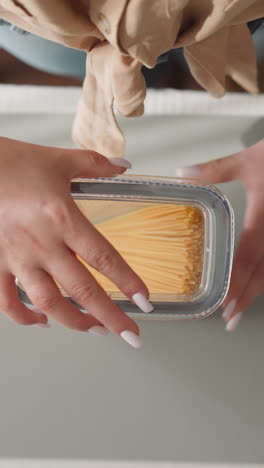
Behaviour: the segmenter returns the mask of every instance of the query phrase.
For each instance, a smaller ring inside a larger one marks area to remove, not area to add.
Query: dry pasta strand
[[[95,225],[99,232],[106,237],[147,285],[151,294],[165,293],[184,294],[191,294],[200,286],[203,261],[204,223],[202,212],[195,207],[180,205],[171,205],[158,205],[145,207],[110,219]],[[92,268],[81,259],[79,260],[89,269],[100,284],[108,292],[116,292],[120,290],[110,280]]]

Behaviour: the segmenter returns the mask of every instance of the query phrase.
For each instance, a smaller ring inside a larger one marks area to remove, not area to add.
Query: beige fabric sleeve
[[[0,16],[24,29],[67,46],[89,51],[87,62],[87,72],[83,87],[82,97],[78,107],[73,129],[74,140],[82,147],[93,149],[109,156],[123,156],[125,149],[123,135],[117,124],[113,110],[114,105],[124,116],[135,116],[143,114],[146,88],[141,69],[142,64],[148,67],[154,67],[158,56],[172,48],[183,47],[185,55],[193,75],[200,84],[214,96],[221,97],[225,91],[225,80],[228,75],[250,93],[258,92],[256,60],[254,47],[246,22],[264,16],[264,0],[150,0],[58,0],[54,1],[48,0],[0,0]]]

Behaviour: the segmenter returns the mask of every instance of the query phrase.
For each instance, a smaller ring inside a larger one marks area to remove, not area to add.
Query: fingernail
[[[224,311],[222,315],[222,318],[226,321],[228,321],[232,314],[235,308],[237,301],[236,299],[232,299],[228,304]]]
[[[87,330],[89,333],[100,336],[107,336],[109,334],[109,330],[103,326],[93,326]]]
[[[137,349],[141,348],[143,345],[143,343],[139,336],[134,333],[134,332],[128,330],[124,330],[120,335],[123,339],[125,341],[133,347]]]
[[[42,311],[34,307],[31,309],[31,310],[39,314],[44,315],[45,315]]]
[[[122,158],[109,158],[110,163],[115,166],[123,167],[124,168],[131,169],[132,167],[131,163],[127,160]]]
[[[33,325],[32,326],[40,328],[51,328],[51,325],[47,323],[48,324],[38,323]]]
[[[181,168],[177,168],[175,169],[175,173],[176,177],[187,178],[194,178],[198,176],[199,176],[200,172],[199,166],[198,165],[194,165],[194,166],[185,167]]]
[[[243,314],[242,313],[238,313],[233,317],[228,322],[226,325],[226,331],[234,331],[237,327],[241,319]]]
[[[44,315],[44,314],[41,310],[37,309],[34,305],[31,305],[27,304],[26,307],[30,310],[37,313]]]
[[[153,305],[150,303],[142,293],[135,293],[132,297],[133,300],[138,307],[145,313],[149,313],[153,311],[154,309]]]

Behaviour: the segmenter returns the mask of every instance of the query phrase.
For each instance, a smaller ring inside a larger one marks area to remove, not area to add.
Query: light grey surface
[[[140,323],[145,345],[143,351],[136,351],[114,336],[103,338],[68,331],[56,326],[49,330],[14,326],[4,317],[0,317],[0,358],[1,380],[0,419],[0,453],[2,457],[34,457],[69,458],[191,461],[260,463],[264,461],[264,405],[263,401],[264,385],[263,357],[264,353],[264,326],[263,299],[259,298],[244,318],[236,333],[226,334],[219,312],[204,321],[188,323],[157,322]],[[240,118],[155,117],[125,122],[128,139],[127,157],[134,163],[134,173],[167,175],[173,175],[176,167],[225,155],[241,149],[243,137],[250,129],[260,127],[254,119]],[[49,145],[69,146],[70,117],[5,116],[0,115],[1,135]],[[243,193],[239,183],[222,186],[235,208],[238,231],[241,224],[243,208]]]
[[[217,464],[213,463],[205,464],[204,462],[200,463],[171,462],[149,461],[150,462],[142,461],[126,461],[122,460],[118,461],[116,460],[108,461],[104,460],[98,461],[99,460],[76,459],[65,459],[61,460],[57,459],[2,459],[0,461],[0,468],[263,468],[264,464],[235,464],[231,463]]]

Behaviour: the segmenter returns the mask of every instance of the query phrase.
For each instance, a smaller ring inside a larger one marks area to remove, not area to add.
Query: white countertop
[[[39,460],[35,459],[31,460],[27,459],[23,460],[7,460],[9,459],[1,460],[0,458],[0,468],[263,468],[264,465],[240,464],[225,464],[189,463],[159,462],[149,462],[145,461],[141,462],[111,461],[113,462],[103,461],[81,460]]]
[[[104,468],[204,468],[255,467],[264,462],[264,374],[263,367],[264,345],[264,299],[260,296],[251,307],[234,334],[227,334],[219,312],[199,322],[163,323],[140,323],[145,346],[142,351],[135,351],[113,335],[103,338],[67,331],[57,326],[47,330],[14,326],[4,317],[0,316],[0,367],[1,371],[0,412],[0,453],[3,458],[0,468],[81,468],[85,467]],[[263,115],[264,111],[263,96],[251,98],[245,95],[236,95],[236,107],[232,100],[219,101],[219,107],[205,95],[191,96],[185,93],[170,98],[180,100],[183,112],[189,107],[189,115],[183,115],[178,111],[173,116],[171,105],[167,116],[152,114],[161,111],[162,99],[158,96],[159,105],[153,101],[146,118],[121,120],[128,140],[126,157],[132,161],[134,173],[174,176],[176,167],[230,154],[264,136]],[[2,135],[35,143],[65,147],[71,146],[70,131],[77,94],[75,89],[57,89],[67,106],[61,109],[61,99],[52,92],[55,112],[45,104],[46,90],[16,88],[11,99],[10,89],[0,86],[0,123]],[[241,227],[244,205],[243,190],[238,182],[221,186],[234,205],[238,235]],[[15,113],[15,101],[20,112]],[[43,461],[29,461],[32,457]],[[109,460],[100,462],[87,460]],[[82,459],[87,461],[69,461]]]

